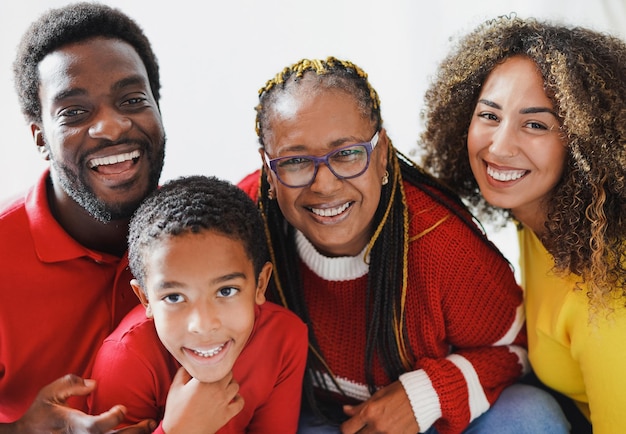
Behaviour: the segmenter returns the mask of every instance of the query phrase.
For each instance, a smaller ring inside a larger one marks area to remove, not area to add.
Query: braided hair
[[[374,231],[366,250],[373,266],[369,268],[365,306],[366,324],[365,372],[369,391],[373,394],[376,389],[373,373],[374,359],[378,357],[388,377],[394,382],[404,372],[414,369],[416,358],[408,340],[404,315],[407,286],[409,234],[409,218],[404,186],[404,181],[415,185],[465,221],[477,233],[484,238],[484,234],[474,222],[457,196],[437,183],[433,178],[420,169],[390,143],[387,170],[390,175],[390,182],[383,186],[379,203],[373,218]],[[303,60],[281,71],[259,91],[259,103],[256,108],[256,131],[262,148],[271,133],[270,121],[275,106],[282,96],[300,91],[298,86],[305,81],[313,91],[339,90],[352,96],[363,116],[370,119],[378,131],[383,126],[378,94],[370,84],[366,73],[351,62],[329,57],[325,60]],[[260,175],[258,203],[264,219],[266,235],[275,272],[267,294],[294,312],[307,324],[311,322],[303,294],[303,285],[295,240],[296,229],[285,219],[276,200],[270,200],[268,196],[269,185],[265,166]],[[316,402],[312,386],[342,391],[326,362],[313,330],[309,325],[309,358],[303,393],[312,410],[319,415],[330,417]],[[328,377],[333,384],[328,384]]]

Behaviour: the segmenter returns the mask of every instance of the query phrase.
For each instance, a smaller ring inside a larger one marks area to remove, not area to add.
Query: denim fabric
[[[536,387],[525,384],[517,383],[505,389],[490,410],[472,422],[463,433],[468,434],[565,434],[570,432],[570,426],[558,403],[549,393]],[[299,434],[335,434],[340,433],[339,427],[316,422],[310,411],[304,409],[300,414]],[[437,430],[432,426],[424,434],[437,434]]]

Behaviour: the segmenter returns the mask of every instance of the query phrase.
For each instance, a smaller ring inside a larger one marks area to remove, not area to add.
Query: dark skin
[[[52,213],[55,218],[67,231],[72,237],[87,247],[121,257],[125,251],[127,246],[127,240],[129,219],[120,219],[105,225],[101,223],[98,231],[89,231],[90,224],[82,224],[82,222],[94,222],[93,218],[81,207],[75,207],[76,203],[72,199],[65,197],[68,201],[68,206],[62,206],[57,210],[59,196],[63,197],[63,193],[55,195],[54,189],[51,185],[48,191],[48,199]],[[62,212],[61,210],[68,211],[73,208],[78,208],[73,212]]]
[[[141,201],[153,188],[151,174],[157,164],[151,156],[160,153],[164,145],[164,132],[159,109],[150,89],[147,73],[141,59],[130,45],[118,40],[94,38],[85,42],[68,45],[46,56],[39,65],[42,122],[31,124],[31,132],[42,157],[51,162],[51,187],[48,191],[50,207],[56,219],[73,238],[88,248],[120,256],[125,252],[128,223],[133,212]],[[92,211],[81,200],[99,201],[113,216],[111,220],[104,222],[92,215]],[[110,158],[125,159],[119,164],[96,164]]]
[[[385,130],[381,128],[379,142],[371,157],[369,168],[365,173],[352,179],[340,180],[325,166],[321,166],[313,183],[309,187],[291,188],[283,186],[269,169],[268,181],[276,193],[278,202],[285,217],[313,243],[318,251],[330,256],[355,255],[367,245],[372,233],[371,225],[378,202],[367,201],[367,197],[380,197],[381,179],[385,172],[389,142]],[[303,97],[290,97],[289,104],[276,106],[290,110],[277,109],[271,120],[268,135],[270,139],[264,150],[274,157],[297,153],[315,155],[322,155],[330,150],[332,144],[345,144],[346,137],[352,138],[352,143],[366,139],[373,129],[369,118],[363,117],[354,98],[344,92],[324,91],[312,98],[306,90],[307,84],[300,84]],[[378,391],[368,400],[358,405],[344,407],[344,412],[350,418],[341,425],[341,432],[345,434],[388,433],[418,433],[419,427],[407,395],[400,382],[396,381]],[[332,225],[322,224],[308,209],[324,202],[338,204],[353,201],[349,219]]]
[[[45,56],[39,64],[39,95],[42,111],[42,121],[30,124],[34,141],[42,157],[50,162],[47,196],[52,214],[66,232],[85,247],[121,257],[127,249],[127,236],[130,217],[141,201],[156,187],[162,166],[162,157],[165,138],[160,112],[152,93],[144,64],[132,46],[120,40],[95,37],[84,41],[63,46]],[[96,388],[96,382],[67,374],[42,388],[27,411],[18,421],[0,425],[0,434],[15,433],[150,433],[156,426],[155,422],[147,420],[119,431],[110,431],[125,420],[125,408],[120,404],[99,415],[88,415],[65,404],[70,396],[86,396]]]
[[[370,399],[356,406],[344,406],[344,412],[351,418],[341,425],[341,432],[345,434],[357,433],[361,434],[370,433],[416,434],[420,429],[405,391],[400,382],[396,381],[376,392]]]
[[[71,396],[89,394],[95,387],[95,382],[91,380],[85,380],[73,375],[67,375],[42,388],[34,402],[24,416],[14,423],[0,424],[0,434],[61,434],[65,433],[114,434],[138,434],[151,433],[157,426],[155,421],[147,420],[136,425],[119,430],[110,431],[125,419],[125,409],[122,405],[116,406],[106,412],[96,416],[90,416],[65,405],[65,400]]]

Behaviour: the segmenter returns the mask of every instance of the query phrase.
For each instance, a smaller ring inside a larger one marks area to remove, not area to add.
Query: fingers
[[[85,380],[73,374],[69,374],[58,379],[41,389],[39,393],[40,397],[50,402],[63,403],[71,396],[80,395],[86,395],[92,392],[95,387],[95,380]]]
[[[344,405],[343,408],[344,414],[351,417],[357,414],[358,412],[358,407],[353,406],[349,405]]]
[[[228,379],[228,382],[226,388],[226,392],[230,399],[235,400],[238,396],[241,401],[243,401],[243,397],[242,399],[238,394],[240,386],[239,385],[237,381],[233,378],[231,373]],[[226,381],[226,378],[222,380],[222,381]]]
[[[120,430],[111,431],[106,434],[149,434],[157,428],[157,423],[153,420],[145,420],[137,424],[119,429]]]
[[[229,407],[231,411],[232,416],[236,415],[237,414],[244,408],[245,402],[245,401],[242,396],[237,393],[236,394],[232,399],[230,402]],[[238,384],[237,386],[237,391],[238,389]]]
[[[180,367],[176,373],[174,377],[172,382],[172,386],[176,385],[179,386],[186,384],[192,379],[191,375],[186,371],[184,367]]]
[[[105,433],[114,428],[124,421],[126,410],[124,406],[116,405],[109,410],[96,416],[88,416],[81,413],[74,413],[72,419],[73,420],[72,425],[74,427],[84,426],[89,427],[87,432],[101,433]]]
[[[342,434],[353,434],[361,432],[367,427],[367,423],[359,417],[358,413],[357,415],[353,416],[342,424],[340,428]]]

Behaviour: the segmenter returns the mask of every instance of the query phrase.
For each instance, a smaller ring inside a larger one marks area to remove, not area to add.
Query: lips
[[[528,171],[523,169],[505,169],[497,168],[487,163],[486,169],[488,176],[498,181],[505,182],[518,180],[528,173]]]
[[[338,207],[328,208],[321,209],[323,208],[309,208],[312,213],[321,217],[334,217],[341,214],[347,210],[351,206],[351,202],[348,202]]]
[[[87,166],[91,169],[102,174],[111,174],[120,173],[131,168],[137,161],[141,155],[140,150],[134,150],[134,151],[112,155],[90,159],[87,163]]]
[[[215,347],[207,350],[191,349],[192,352],[200,357],[209,358],[213,357],[220,353],[224,348],[226,344],[227,343],[225,343]]]

